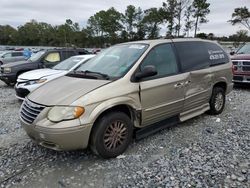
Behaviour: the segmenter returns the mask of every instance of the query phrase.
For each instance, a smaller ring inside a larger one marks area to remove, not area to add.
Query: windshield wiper
[[[86,70],[87,71],[82,71],[86,74],[92,74],[96,75],[94,74],[100,75],[104,78],[108,80],[110,79],[109,75],[99,72],[97,72]]]

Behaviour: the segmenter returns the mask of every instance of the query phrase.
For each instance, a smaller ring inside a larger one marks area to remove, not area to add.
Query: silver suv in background
[[[217,43],[196,39],[175,39],[173,40],[156,40],[132,42],[116,45],[107,49],[75,70],[62,77],[51,81],[37,89],[27,97],[22,106],[20,112],[21,123],[30,138],[42,146],[56,150],[64,150],[81,149],[90,146],[93,152],[105,158],[116,157],[125,151],[134,136],[139,139],[168,126],[182,122],[206,112],[216,115],[222,113],[226,101],[225,97],[232,89],[232,63],[227,54]]]
[[[23,51],[4,51],[0,52],[0,65],[1,65],[12,62],[20,61],[25,60],[25,56],[23,55]]]

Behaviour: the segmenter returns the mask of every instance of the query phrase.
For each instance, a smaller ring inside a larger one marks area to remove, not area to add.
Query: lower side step
[[[161,130],[175,125],[179,123],[180,122],[179,117],[179,115],[175,116],[174,116],[170,118],[163,120],[154,124],[147,126],[147,127],[136,130],[135,136],[136,140],[138,140],[148,136],[157,132]]]

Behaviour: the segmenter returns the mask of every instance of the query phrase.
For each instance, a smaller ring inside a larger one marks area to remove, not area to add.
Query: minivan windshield
[[[246,44],[240,48],[237,52],[237,54],[250,54],[250,43],[249,43],[247,44]]]
[[[81,61],[84,60],[84,57],[71,57],[67,59],[58,64],[51,69],[60,70],[70,70],[72,68]]]
[[[40,51],[32,55],[29,59],[31,62],[34,62],[38,60],[45,52],[46,51]]]
[[[105,50],[99,54],[94,58],[90,60],[86,63],[82,65],[77,69],[76,69],[74,73],[77,74],[81,74],[90,76],[97,75],[97,74],[101,75],[104,79],[119,78],[125,75],[131,67],[141,56],[146,50],[149,46],[145,44],[138,44],[132,43],[130,44],[123,44],[114,46],[109,48]]]

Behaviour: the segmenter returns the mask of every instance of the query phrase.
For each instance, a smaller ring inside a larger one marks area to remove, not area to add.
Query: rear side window
[[[177,52],[179,56],[182,69],[183,72],[185,72],[202,69],[207,68],[211,65],[210,64],[208,57],[208,53],[205,46],[203,42],[197,41],[189,41],[185,42],[178,42],[174,43],[177,50]]]
[[[63,59],[67,59],[72,56],[76,55],[77,54],[73,51],[62,51],[62,57]]]
[[[14,52],[13,51],[12,56],[15,57],[23,56],[23,53],[21,52]]]
[[[207,51],[209,55],[210,65],[213,66],[223,64],[229,62],[229,60],[228,56],[224,50],[218,45],[214,43],[206,42],[205,43],[205,44]]]

